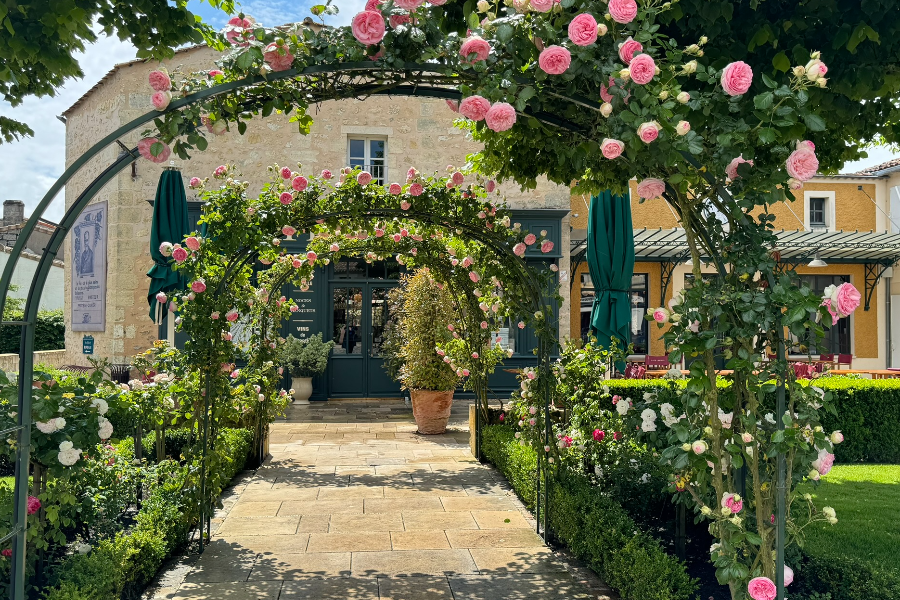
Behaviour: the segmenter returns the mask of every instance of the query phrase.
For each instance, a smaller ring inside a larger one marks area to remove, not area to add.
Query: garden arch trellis
[[[35,325],[40,299],[53,261],[59,252],[66,235],[82,212],[109,181],[140,156],[137,147],[127,148],[119,139],[160,116],[160,111],[150,111],[136,118],[104,137],[75,160],[48,190],[21,231],[0,280],[0,314],[3,309],[16,265],[29,237],[61,189],[69,183],[89,161],[115,142],[124,150],[82,190],[65,213],[44,249],[29,287],[22,320],[2,323],[21,327],[21,338],[19,356],[17,426],[0,432],[7,436],[16,433],[17,447],[15,472],[14,527],[0,542],[13,544],[11,587],[14,600],[24,600],[26,514],[31,428],[31,403]],[[442,76],[430,66],[408,64],[402,69],[385,70],[371,63],[348,63],[341,65],[317,66],[283,71],[266,76],[255,76],[218,85],[172,102],[163,113],[171,113],[220,95],[272,81],[305,78],[312,83],[308,101],[315,103],[327,100],[383,94],[416,96],[455,100],[462,98],[459,91],[448,86],[460,83],[460,78]],[[548,125],[576,132],[581,128],[565,119],[549,113],[540,112],[529,115]],[[428,221],[433,215],[420,215],[398,210],[371,215],[392,217],[398,214]],[[549,436],[549,384],[544,385],[545,436]],[[540,351],[542,369],[549,373],[549,345],[541,341]],[[254,256],[252,249],[247,249],[232,265],[243,264]],[[425,83],[409,80],[408,75],[434,73],[435,77],[425,76]],[[543,511],[543,530],[545,534],[549,499],[545,493]],[[540,299],[541,290],[528,279],[527,270],[523,279]],[[338,79],[334,82],[316,77],[335,73]],[[549,475],[546,465],[542,471],[545,488]],[[495,247],[496,251],[512,255],[511,249]],[[579,98],[577,104],[597,104]],[[391,75],[395,75],[390,84],[384,81]],[[467,232],[475,236],[474,228]],[[307,226],[315,223],[315,216]]]

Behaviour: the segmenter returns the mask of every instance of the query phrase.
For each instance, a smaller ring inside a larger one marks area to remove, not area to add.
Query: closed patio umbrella
[[[147,273],[151,280],[148,291],[149,315],[156,322],[158,310],[156,296],[160,292],[168,292],[185,288],[184,276],[172,270],[170,265],[171,259],[161,253],[159,247],[164,242],[181,243],[190,232],[187,203],[182,175],[179,171],[173,168],[166,168],[160,177],[153,208],[153,216],[150,239],[150,253],[155,263]]]
[[[595,292],[591,315],[591,333],[597,337],[597,343],[604,348],[609,348],[611,338],[617,338],[621,348],[626,348],[629,340],[632,317],[629,295],[634,266],[634,247],[633,228],[629,196],[615,195],[608,190],[592,197],[587,234],[587,261]],[[623,363],[617,363],[616,367],[621,371],[625,368]]]

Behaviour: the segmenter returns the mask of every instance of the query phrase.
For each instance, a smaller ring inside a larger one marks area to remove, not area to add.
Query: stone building
[[[29,238],[13,273],[12,284],[18,287],[9,294],[14,298],[26,298],[39,259],[51,236],[56,231],[56,224],[42,219]],[[4,200],[3,213],[0,223],[0,271],[4,268],[26,222],[24,201],[19,200]],[[38,307],[42,310],[55,310],[64,308],[64,293],[63,289],[64,273],[64,252],[60,252],[50,268],[47,282]]]
[[[206,152],[195,152],[190,162],[174,161],[185,177],[210,175],[218,164],[234,163],[242,178],[251,182],[250,194],[258,193],[268,177],[266,167],[274,163],[294,166],[301,162],[305,173],[316,173],[325,167],[334,171],[349,164],[363,164],[383,181],[401,180],[411,165],[425,173],[444,172],[448,164],[461,166],[478,147],[463,130],[454,126],[455,115],[441,99],[378,96],[360,100],[328,101],[308,110],[315,121],[309,134],[303,136],[285,116],[252,119],[244,136],[233,132],[211,138]],[[145,274],[150,267],[149,237],[152,215],[151,204],[163,166],[140,159],[109,182],[93,202],[108,202],[106,321],[104,330],[93,332],[95,353],[121,363],[150,347],[161,333],[148,316],[146,296],[149,281]],[[117,65],[65,113],[67,166],[99,139],[152,108],[147,75],[156,66],[136,61]],[[547,229],[556,243],[554,254],[540,257],[556,261],[564,278],[568,271],[570,193],[567,188],[544,182],[524,193],[514,183],[500,186],[518,221],[531,230]],[[302,334],[325,331],[327,339],[335,327],[331,304],[348,290],[374,304],[386,274],[356,273],[351,263],[340,275],[333,269],[316,277],[317,321],[303,326]],[[166,66],[169,71],[189,72],[212,68],[217,55],[206,46],[180,50]],[[90,180],[118,156],[119,148],[112,146],[86,167],[66,189],[67,208]],[[84,363],[81,339],[86,334],[67,329],[68,360],[74,364]],[[568,302],[559,307],[560,323],[569,323]],[[121,141],[131,148],[140,136],[136,132]],[[518,346],[532,358],[528,339],[523,337]],[[338,285],[338,278],[357,277],[358,281]],[[384,371],[371,365],[366,372],[372,377]],[[70,292],[72,270],[67,267],[67,296]],[[377,395],[373,389],[359,395]],[[569,333],[564,327],[560,337]]]

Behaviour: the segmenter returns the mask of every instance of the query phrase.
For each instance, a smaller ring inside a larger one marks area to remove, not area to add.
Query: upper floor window
[[[822,197],[811,197],[809,203],[809,221],[810,227],[827,227],[826,216],[826,205],[827,199]]]
[[[387,141],[382,137],[351,137],[348,141],[348,162],[351,167],[358,167],[370,173],[377,184],[384,185],[387,178],[387,166],[386,159]]]

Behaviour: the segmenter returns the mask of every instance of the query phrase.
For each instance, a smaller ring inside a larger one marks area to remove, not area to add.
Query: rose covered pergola
[[[372,0],[347,28],[319,28],[298,24],[268,29],[242,15],[234,18],[213,45],[225,51],[217,67],[174,80],[161,70],[150,77],[156,111],[142,116],[102,139],[69,168],[36,208],[5,270],[0,287],[7,289],[19,249],[57,192],[91,158],[122,135],[153,121],[138,147],[115,161],[78,195],[47,248],[30,291],[23,322],[20,379],[16,519],[13,574],[21,581],[25,514],[24,493],[30,425],[29,395],[24,385],[32,376],[33,322],[48,267],[75,218],[100,188],[138,153],[157,163],[207,147],[207,137],[235,129],[243,135],[248,118],[284,113],[305,133],[313,122],[306,109],[322,101],[375,94],[415,94],[449,99],[483,149],[471,159],[475,171],[532,187],[539,175],[584,192],[607,188],[620,193],[635,176],[642,200],[662,196],[680,217],[693,260],[696,285],[673,304],[666,339],[673,362],[686,352],[697,357],[683,401],[699,415],[679,436],[688,440],[668,446],[663,456],[690,476],[692,506],[718,505],[746,484],[748,505],[757,515],[737,523],[718,514],[702,514],[724,546],[716,562],[720,579],[731,586],[733,597],[783,595],[786,510],[814,457],[831,449],[831,441],[815,429],[820,402],[812,400],[799,413],[794,403],[805,394],[788,373],[784,352],[785,332],[819,331],[840,297],[824,303],[779,266],[770,204],[793,199],[792,191],[817,172],[816,144],[831,144],[811,98],[827,99],[827,67],[812,47],[807,60],[785,73],[739,60],[709,64],[704,59],[704,40],[675,40],[661,33],[660,18],[678,3],[628,0],[593,1],[514,0],[508,5],[483,0],[475,5],[441,1],[399,0],[380,3]],[[718,392],[715,357],[725,357],[733,370],[737,400],[725,400]],[[763,412],[774,411],[774,432],[760,437]],[[749,474],[737,464],[753,454],[763,467]],[[713,264],[717,274],[707,281],[701,277],[700,262]],[[771,349],[778,358],[760,367],[759,357]],[[751,400],[774,391],[774,406]],[[766,523],[763,507],[774,506],[774,525]],[[723,425],[719,409],[734,413],[728,428]],[[734,469],[717,468],[727,454]],[[714,465],[707,475],[698,476],[708,463]],[[737,443],[747,433],[753,441]],[[335,11],[328,5],[314,11]]]

